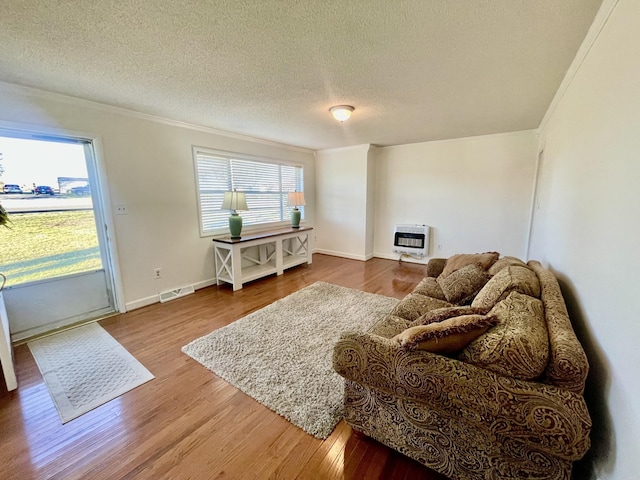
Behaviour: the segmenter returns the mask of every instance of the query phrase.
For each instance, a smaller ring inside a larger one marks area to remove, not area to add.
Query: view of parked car
[[[19,185],[15,184],[5,184],[3,188],[3,193],[7,194],[14,193],[20,194],[23,193]]]
[[[82,196],[91,194],[91,191],[89,185],[85,185],[83,186],[75,187],[71,188],[70,193],[74,195]]]
[[[41,194],[54,195],[55,193],[51,186],[37,186],[35,189],[35,193],[40,195]]]

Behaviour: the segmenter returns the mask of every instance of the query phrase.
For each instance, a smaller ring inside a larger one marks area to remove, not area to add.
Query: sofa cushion
[[[493,276],[497,274],[501,270],[506,267],[513,265],[522,266],[527,267],[527,264],[521,260],[515,257],[511,256],[506,256],[499,259],[492,265],[488,268],[488,273]]]
[[[446,300],[444,293],[438,283],[436,278],[432,277],[426,277],[413,289],[413,293],[419,294],[441,300]]]
[[[445,266],[440,276],[445,277],[457,270],[468,265],[476,263],[480,263],[486,271],[498,258],[500,253],[494,252],[487,252],[480,254],[456,254],[447,259]]]
[[[484,267],[479,263],[473,263],[457,270],[447,276],[441,276],[437,278],[437,282],[444,294],[446,298],[450,303],[459,304],[469,303],[475,296],[485,285],[489,281],[490,277],[485,271]]]
[[[490,309],[482,309],[469,306],[454,306],[452,307],[448,307],[431,310],[409,324],[408,327],[423,325],[438,322],[454,317],[465,315],[485,315]]]
[[[465,315],[446,319],[439,322],[409,328],[392,338],[403,348],[410,350],[425,350],[436,353],[450,353],[459,351],[497,322],[497,317],[489,315]]]
[[[482,367],[504,375],[526,380],[535,379],[543,373],[547,364],[549,356],[549,342],[542,302],[538,299],[513,291],[506,299],[498,303],[488,314],[498,318],[499,323],[477,338],[459,355],[458,359],[474,365]]]
[[[472,303],[472,307],[485,308],[491,308],[499,302],[504,299],[513,291],[517,291],[523,294],[538,298],[540,297],[540,285],[536,274],[528,266],[522,266],[512,265],[504,268],[491,278],[475,297]]]
[[[409,321],[403,318],[392,315],[387,315],[386,317],[378,322],[370,329],[370,333],[386,338],[391,338],[408,328],[410,323]]]
[[[446,264],[447,259],[443,258],[431,258],[427,264],[426,275],[428,277],[435,277],[439,276],[442,272]]]
[[[452,304],[443,300],[436,299],[419,294],[411,293],[398,303],[390,313],[390,314],[412,321],[429,311],[439,308],[448,307],[452,306]]]

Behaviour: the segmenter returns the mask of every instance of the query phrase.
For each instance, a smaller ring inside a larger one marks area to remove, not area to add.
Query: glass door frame
[[[107,280],[107,288],[113,301],[115,311],[122,313],[126,312],[122,282],[118,259],[117,246],[108,187],[107,173],[103,154],[102,141],[99,135],[89,133],[14,122],[0,121],[0,136],[44,141],[77,143],[84,145],[87,170],[93,205],[93,211],[99,243],[101,257]]]

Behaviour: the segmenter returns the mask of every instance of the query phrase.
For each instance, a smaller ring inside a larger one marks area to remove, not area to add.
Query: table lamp
[[[301,214],[297,207],[306,205],[303,192],[294,191],[288,193],[288,206],[294,206],[291,219],[292,228],[300,228],[300,224]]]
[[[236,212],[239,210],[248,210],[245,193],[243,192],[237,192],[235,189],[232,191],[225,192],[223,202],[221,208],[223,210],[231,210],[232,212],[229,218],[229,229],[231,234],[231,238],[234,239],[241,238],[242,224],[242,217]]]

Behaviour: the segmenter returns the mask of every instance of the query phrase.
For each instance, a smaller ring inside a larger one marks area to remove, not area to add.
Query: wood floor
[[[103,320],[99,323],[156,376],[154,380],[62,426],[27,345],[15,348],[19,389],[13,392],[0,391],[0,479],[120,479],[124,478],[175,479],[408,479],[444,480],[441,476],[376,442],[354,436],[343,420],[328,439],[323,441],[312,437],[224,381],[181,352],[181,347],[190,341],[236,320],[318,280],[402,299],[424,275],[425,266],[378,259],[363,262],[315,254],[312,265],[296,267],[279,277],[271,277],[254,282],[234,293],[229,286],[206,288],[186,297],[164,304],[157,304]]]

